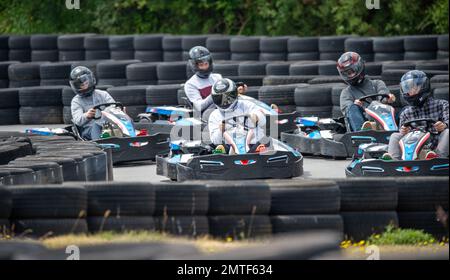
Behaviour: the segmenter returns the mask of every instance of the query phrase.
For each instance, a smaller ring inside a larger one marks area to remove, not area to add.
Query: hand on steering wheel
[[[97,105],[93,107],[93,110],[97,110],[96,111],[95,115],[93,119],[96,120],[97,120],[101,119],[102,115],[96,112],[100,112],[104,110],[108,107],[114,105],[117,107],[119,107],[123,112],[124,108],[124,107],[122,103],[116,102],[112,102],[114,103],[105,103]]]
[[[364,103],[365,101],[368,105],[369,104],[373,101],[377,99],[377,97],[382,97],[381,101],[382,100],[384,99],[388,100],[392,97],[388,94],[371,94],[373,95],[368,95],[361,98],[358,100]]]

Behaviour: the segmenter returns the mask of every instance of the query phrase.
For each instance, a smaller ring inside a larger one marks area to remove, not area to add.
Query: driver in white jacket
[[[211,142],[217,146],[216,150],[221,150],[222,153],[228,153],[231,148],[231,153],[240,154],[239,150],[229,130],[233,127],[246,125],[249,129],[246,138],[247,151],[251,153],[262,151],[271,144],[265,133],[266,117],[259,107],[252,102],[238,99],[238,90],[235,83],[229,79],[221,79],[213,85],[211,96],[214,104],[217,108],[211,114],[209,118],[208,125]]]

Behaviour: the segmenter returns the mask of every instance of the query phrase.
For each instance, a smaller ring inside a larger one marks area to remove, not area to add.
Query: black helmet
[[[359,54],[355,52],[346,52],[338,59],[337,64],[337,69],[341,78],[348,84],[354,86],[360,84],[364,80],[365,74],[365,64],[363,60]]]
[[[194,46],[189,52],[189,64],[193,72],[199,77],[204,79],[209,77],[209,76],[213,70],[213,61],[210,53],[208,49],[204,47],[200,46]],[[200,70],[197,64],[201,62],[208,62],[209,66],[206,70]]]
[[[421,107],[430,96],[431,94],[430,81],[427,76],[423,71],[416,70],[412,70],[403,75],[401,79],[400,86],[400,90],[403,97],[408,104],[412,106],[417,106]],[[415,91],[418,93],[410,96],[411,91]]]
[[[236,103],[238,98],[238,93],[236,85],[232,80],[224,78],[217,81],[213,86],[211,95],[214,103],[219,109],[226,110]]]
[[[82,66],[77,66],[71,71],[70,76],[70,85],[72,89],[75,93],[83,96],[87,96],[91,94],[92,94],[95,89],[96,84],[96,80],[94,75],[92,71],[86,67]]]

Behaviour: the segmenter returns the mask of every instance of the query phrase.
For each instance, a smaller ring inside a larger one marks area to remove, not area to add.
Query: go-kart
[[[435,121],[431,119],[415,119],[402,124],[412,130],[404,136],[399,142],[402,153],[401,160],[385,160],[381,159],[382,155],[387,152],[388,146],[384,144],[367,144],[360,147],[363,152],[362,158],[355,158],[352,162],[346,169],[346,174],[348,177],[363,176],[449,176],[449,158],[444,158],[424,159],[426,154],[430,149],[432,134],[437,134],[433,127]]]
[[[130,117],[124,111],[124,106],[120,103],[106,103],[97,105],[93,108],[96,112],[94,118],[95,122],[102,126],[102,131],[101,138],[92,141],[105,148],[111,148],[113,163],[119,163],[123,162],[147,160],[155,159],[156,155],[169,153],[169,144],[168,135],[158,133],[149,135],[147,129],[136,130]],[[60,129],[53,130],[47,129],[27,129],[26,132],[31,134],[50,135],[71,135],[76,139],[82,141],[89,141],[82,137],[80,132],[80,128],[75,125]]]
[[[219,180],[271,179],[269,178],[279,179],[297,177],[303,175],[303,159],[302,155],[285,144],[273,138],[267,137],[267,141],[271,144],[258,151],[249,151],[248,137],[249,133],[254,133],[254,127],[249,126],[248,122],[244,120],[243,124],[237,121],[238,118],[249,118],[247,114],[226,119],[224,122],[226,128],[224,132],[232,138],[232,142],[230,145],[229,152],[215,150],[212,145],[199,141],[183,140],[171,143],[171,150],[168,156],[157,156],[157,174],[177,181],[210,179]]]
[[[350,158],[356,155],[360,157],[362,155],[360,150],[358,149],[359,145],[366,143],[388,143],[391,134],[398,130],[395,120],[395,112],[392,106],[384,104],[377,100],[378,97],[385,98],[389,98],[388,94],[376,94],[363,97],[359,100],[369,105],[365,109],[366,114],[374,121],[377,129],[349,132],[346,124],[344,118],[336,119],[322,119],[311,117],[299,118],[298,127],[293,133],[281,133],[281,140],[289,145],[305,154],[317,156],[323,156],[335,158]]]

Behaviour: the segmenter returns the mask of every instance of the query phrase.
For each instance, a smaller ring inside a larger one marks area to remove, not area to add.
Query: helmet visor
[[[212,98],[215,105],[222,109],[226,109],[230,107],[236,99],[228,95],[222,94],[215,94],[217,95],[212,95]]]
[[[424,79],[419,77],[413,77],[415,78],[410,78],[402,81],[400,85],[401,87],[402,92],[406,95],[412,96],[420,92],[422,86],[424,82]]]

